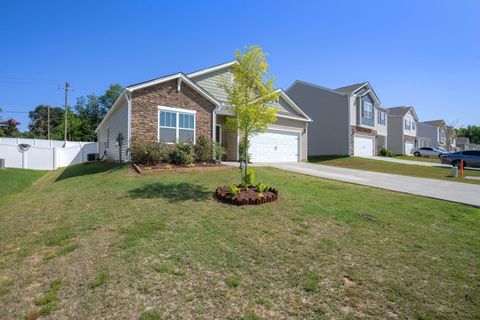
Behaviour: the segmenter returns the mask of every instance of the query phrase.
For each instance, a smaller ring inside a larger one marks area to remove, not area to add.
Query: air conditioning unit
[[[99,157],[99,154],[97,153],[89,153],[91,154],[87,154],[87,161],[90,162],[98,161]]]

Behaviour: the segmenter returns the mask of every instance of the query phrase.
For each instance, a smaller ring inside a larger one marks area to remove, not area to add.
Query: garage
[[[413,142],[405,141],[405,154],[411,154],[411,150],[414,148],[414,144]]]
[[[249,151],[250,155],[250,162],[296,162],[300,161],[299,155],[300,155],[300,132],[287,131],[270,129],[265,133],[254,136],[251,140]]]
[[[373,156],[374,154],[374,139],[373,137],[363,136],[354,136],[354,156]]]

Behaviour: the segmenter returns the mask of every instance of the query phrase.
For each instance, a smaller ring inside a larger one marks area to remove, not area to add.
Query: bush
[[[383,147],[382,147],[379,153],[380,156],[387,157],[394,157],[395,155],[395,153]]]
[[[178,165],[186,166],[191,164],[193,163],[195,159],[194,154],[194,148],[192,144],[188,143],[178,143],[170,155],[170,159],[173,164]]]
[[[197,140],[195,146],[194,145],[195,160],[201,162],[211,162],[215,160],[213,156],[215,152],[216,159],[221,159],[225,154],[225,150],[222,146],[208,138],[201,135]]]
[[[145,142],[137,140],[133,140],[130,149],[132,160],[134,162],[139,163],[150,166],[151,165],[155,165],[161,162],[170,162],[170,155],[172,147],[166,143],[160,142],[161,143],[149,141]]]

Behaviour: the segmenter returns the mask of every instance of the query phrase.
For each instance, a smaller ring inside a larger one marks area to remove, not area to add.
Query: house
[[[456,146],[458,150],[462,150],[469,149],[470,143],[470,141],[468,137],[457,137],[456,140]]]
[[[308,155],[342,155],[371,156],[377,154],[382,147],[387,147],[387,121],[386,110],[382,108],[378,97],[368,82],[361,83],[335,89],[331,89],[302,81],[296,80],[287,91],[287,94],[307,113],[312,117],[313,121],[308,128]]]
[[[446,129],[447,126],[444,120],[435,120],[431,121],[425,121],[417,123],[417,147],[425,147],[442,148],[446,149],[448,148],[447,144]]]
[[[129,161],[131,156],[128,151],[132,142],[137,139],[144,141],[163,141],[169,143],[196,141],[199,136],[210,137],[226,147],[226,160],[235,161],[239,160],[239,136],[224,130],[223,125],[227,117],[232,115],[232,108],[227,101],[227,95],[222,85],[233,81],[231,67],[237,62],[233,61],[187,74],[181,72],[136,84],[126,87],[111,109],[96,129],[100,155],[112,160]],[[279,89],[279,100],[269,106],[277,109],[277,121],[268,128],[267,132],[253,137],[249,151],[251,162],[290,162],[307,161],[307,125],[311,120],[283,90]]]
[[[411,150],[417,146],[417,129],[418,117],[415,110],[412,106],[403,106],[397,107],[388,108],[388,149],[398,154],[411,154]]]

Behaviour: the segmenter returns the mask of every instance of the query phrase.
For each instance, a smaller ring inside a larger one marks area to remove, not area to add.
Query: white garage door
[[[267,132],[254,136],[251,140],[249,151],[251,162],[298,162],[299,160],[300,147],[299,143],[300,134],[295,132],[282,131],[269,129]]]
[[[406,141],[405,142],[405,154],[411,154],[411,151],[414,147],[414,143]]]
[[[374,154],[374,140],[372,137],[360,136],[354,136],[354,156],[373,156]]]

